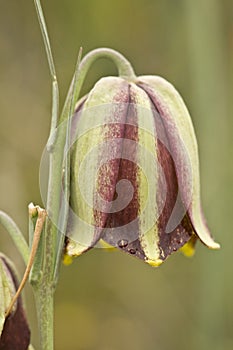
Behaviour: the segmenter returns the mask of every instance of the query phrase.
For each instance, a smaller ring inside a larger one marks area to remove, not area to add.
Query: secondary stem
[[[29,257],[30,251],[29,253],[29,248],[25,239],[23,235],[20,230],[16,224],[12,219],[12,218],[2,211],[0,211],[0,223],[8,232],[12,238],[26,265],[27,265]]]

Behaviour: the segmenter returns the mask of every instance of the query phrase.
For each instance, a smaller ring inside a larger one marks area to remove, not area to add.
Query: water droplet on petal
[[[132,248],[130,250],[129,248],[129,253],[132,254],[136,254],[136,250]]]
[[[127,247],[128,243],[128,240],[122,239],[119,241],[118,240],[118,244],[119,248],[123,248]]]

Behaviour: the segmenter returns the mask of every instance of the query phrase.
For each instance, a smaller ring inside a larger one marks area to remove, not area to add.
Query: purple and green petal
[[[95,86],[89,95],[82,108],[78,113],[80,113],[76,128],[77,132],[76,137],[76,141],[73,147],[74,150],[71,157],[71,207],[72,209],[68,235],[70,239],[66,250],[69,255],[79,255],[84,251],[94,246],[100,238],[106,222],[115,191],[122,149],[122,140],[124,136],[124,125],[127,111],[128,99],[128,86],[127,82],[119,78],[102,78]],[[114,136],[114,142],[111,141]]]
[[[154,76],[142,76],[135,83],[119,78],[111,77],[101,79],[86,97],[78,103],[71,130],[73,143],[71,151],[71,207],[67,235],[66,256],[77,256],[96,245],[100,241],[124,251],[141,259],[153,266],[158,266],[171,254],[180,249],[187,255],[192,255],[197,237],[210,248],[216,249],[220,246],[215,243],[205,223],[201,209],[198,153],[196,139],[190,116],[182,99],[172,85],[162,78]]]
[[[202,242],[210,248],[215,249],[219,249],[219,244],[214,241],[204,220],[201,207],[200,194],[200,187],[199,164],[197,143],[191,119],[187,109],[181,97],[172,85],[163,78],[155,76],[143,76],[138,78],[138,83],[147,93],[158,110],[167,133],[170,148],[172,151],[172,155],[175,165],[179,188],[184,205],[195,232]]]

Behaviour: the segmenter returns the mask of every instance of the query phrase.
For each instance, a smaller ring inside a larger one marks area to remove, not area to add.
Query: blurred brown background
[[[233,86],[233,0],[120,0],[116,1],[102,0],[44,0],[42,3],[46,17],[60,85],[62,103],[73,72],[79,46],[83,46],[84,54],[94,48],[103,46],[115,48],[124,54],[130,60],[138,74],[159,74],[170,80],[180,91],[191,112],[199,144],[201,167],[202,193],[204,210],[213,234],[222,245],[222,249],[216,253],[198,244],[195,258],[187,259],[178,253],[173,256],[159,269],[153,269],[134,259],[117,252],[111,253],[96,249],[79,258],[69,267],[62,267],[60,281],[56,295],[55,328],[56,350],[124,350],[129,349],[168,350],[173,349],[188,350],[229,350],[233,348],[233,297],[232,260],[233,242],[232,237],[233,217],[232,213],[233,175],[232,157],[233,137],[232,92]],[[1,1],[0,23],[0,208],[10,214],[27,235],[27,206],[30,201],[41,205],[38,177],[40,158],[48,136],[50,122],[51,88],[48,67],[33,2],[28,0]],[[87,91],[101,75],[116,74],[116,69],[110,62],[103,60],[96,63],[90,72],[83,91]],[[22,273],[24,266],[11,241],[4,230],[0,228],[0,250],[12,257]],[[28,286],[26,292],[27,308],[33,331],[33,344],[38,348],[36,321],[31,290]]]

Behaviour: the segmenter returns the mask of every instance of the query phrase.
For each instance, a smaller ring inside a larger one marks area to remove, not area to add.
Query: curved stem
[[[136,76],[132,67],[128,60],[124,56],[118,52],[112,49],[106,48],[100,48],[93,50],[86,55],[82,60],[79,66],[78,75],[77,79],[78,83],[75,88],[73,96],[73,100],[77,102],[84,81],[89,69],[94,62],[98,59],[103,58],[107,58],[112,60],[117,67],[118,71],[118,75],[122,78],[132,82],[136,80]],[[71,94],[70,92],[73,86],[74,80],[73,77],[70,87],[60,120],[59,122],[62,122],[68,118],[70,102],[70,98]]]
[[[19,251],[26,265],[27,265],[29,257],[29,248],[25,239],[22,233],[16,224],[11,217],[6,214],[5,212],[1,211],[0,212],[0,223],[7,231],[10,235]]]
[[[99,48],[94,50],[93,50],[86,55],[83,59],[80,64],[79,71],[80,69],[80,78],[81,80],[83,75],[85,79],[86,74],[90,67],[94,62],[95,61],[100,58],[108,58],[112,60],[117,67],[118,69],[118,75],[123,78],[127,80],[135,80],[136,76],[132,67],[128,60],[121,54],[118,52],[112,49],[108,48]]]

